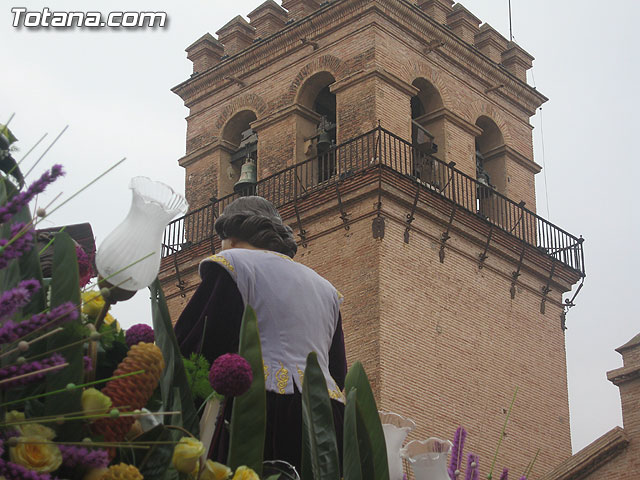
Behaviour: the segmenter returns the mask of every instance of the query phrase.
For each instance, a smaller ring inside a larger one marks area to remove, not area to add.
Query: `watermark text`
[[[15,7],[10,10],[13,14],[13,27],[40,28],[72,28],[76,27],[83,28],[97,28],[101,27],[116,28],[129,28],[164,27],[167,22],[167,12],[153,12],[115,11],[105,14],[101,12],[57,11],[51,11],[47,6],[40,11],[31,11],[24,7]]]

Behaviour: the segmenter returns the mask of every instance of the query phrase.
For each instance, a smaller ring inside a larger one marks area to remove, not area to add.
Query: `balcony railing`
[[[431,155],[425,154],[403,139],[379,127],[337,146],[327,153],[289,167],[275,174],[258,181],[254,193],[268,199],[278,208],[302,198],[315,191],[325,189],[349,177],[369,170],[386,168],[411,179],[433,194],[443,197],[530,246],[584,275],[584,261],[582,238],[577,238],[491,188]],[[193,211],[169,224],[164,234],[162,254],[164,258],[201,241],[213,241],[215,233],[213,226],[216,219],[228,204],[241,195],[231,194],[203,207]]]

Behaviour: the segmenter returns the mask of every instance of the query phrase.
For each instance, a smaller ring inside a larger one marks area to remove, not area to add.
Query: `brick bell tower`
[[[328,278],[345,296],[342,313],[349,361],[363,360],[381,407],[414,419],[418,426],[410,438],[450,437],[460,423],[469,431],[468,446],[488,469],[515,388],[519,390],[497,464],[523,471],[539,449],[532,475],[541,475],[571,455],[562,294],[585,276],[581,240],[536,215],[534,176],[541,168],[533,159],[531,117],[546,98],[525,82],[534,57],[452,0],[337,0],[321,3],[316,0],[267,0],[244,17],[236,16],[213,35],[206,33],[186,49],[194,73],[173,90],[188,106],[186,155],[178,161],[185,170],[190,213],[169,225],[165,237],[161,277],[174,321],[198,284],[197,263],[220,247],[212,225],[225,206],[241,194],[254,193],[272,200],[300,240],[296,259]]]

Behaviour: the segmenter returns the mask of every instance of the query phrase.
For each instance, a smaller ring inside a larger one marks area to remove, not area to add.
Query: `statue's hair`
[[[258,248],[279,252],[294,258],[297,248],[292,229],[283,223],[277,210],[272,203],[262,197],[256,196],[239,197],[225,208],[222,215],[216,221],[214,227],[221,239],[227,239],[232,238],[246,242]]]

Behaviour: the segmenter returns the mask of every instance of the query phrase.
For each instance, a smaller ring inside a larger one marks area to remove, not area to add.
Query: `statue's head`
[[[297,250],[297,246],[291,228],[284,224],[277,210],[272,203],[262,197],[256,196],[248,196],[238,198],[226,207],[215,223],[215,230],[222,240],[231,240],[245,242],[256,248],[279,252],[293,258]]]

